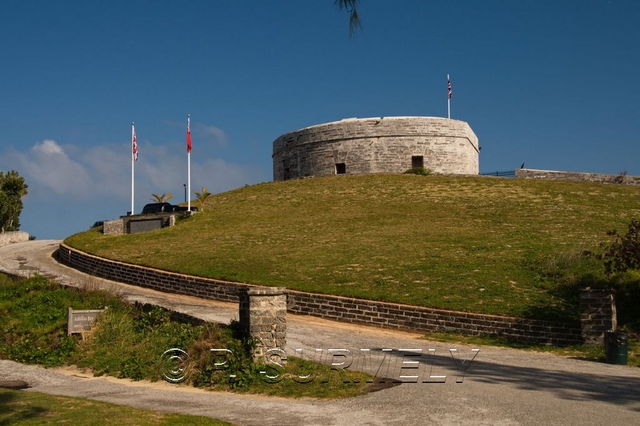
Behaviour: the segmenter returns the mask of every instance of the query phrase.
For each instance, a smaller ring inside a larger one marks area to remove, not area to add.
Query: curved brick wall
[[[425,167],[436,173],[451,174],[478,174],[479,166],[479,156],[478,139],[468,124],[462,121],[436,117],[386,117],[382,118],[348,119],[313,126],[282,135],[273,142],[273,159],[274,181],[309,176],[319,176],[337,174],[337,163],[344,163],[347,174],[384,173],[402,173],[412,167],[412,156],[422,156]]]
[[[421,332],[450,331],[476,335],[498,335],[518,340],[565,345],[582,342],[579,326],[574,326],[512,317],[461,312],[417,306],[287,290],[287,312],[308,315],[339,321]],[[250,287],[261,287],[250,284],[231,282],[176,273],[100,258],[62,244],[53,256],[60,262],[87,273],[112,280],[168,292],[196,296],[220,301],[238,302],[240,290]]]

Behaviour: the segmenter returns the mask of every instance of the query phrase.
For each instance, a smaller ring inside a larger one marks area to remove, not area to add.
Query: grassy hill
[[[295,289],[472,311],[569,320],[575,320],[575,286],[580,276],[589,271],[598,273],[600,266],[579,254],[586,249],[596,249],[599,243],[609,240],[605,232],[612,229],[623,230],[632,217],[640,217],[640,188],[631,186],[472,177],[456,177],[401,175],[369,175],[365,176],[338,176],[259,184],[216,195],[211,199],[204,212],[179,222],[176,227],[147,233],[121,236],[104,236],[96,229],[70,236],[66,241],[71,246],[109,258],[198,275]]]

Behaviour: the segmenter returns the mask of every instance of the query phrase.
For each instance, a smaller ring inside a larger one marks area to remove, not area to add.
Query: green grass
[[[106,375],[137,380],[162,381],[162,375],[170,366],[162,358],[162,353],[171,348],[181,348],[190,355],[189,373],[184,383],[215,390],[297,397],[334,398],[357,396],[375,389],[368,382],[374,378],[364,373],[349,371],[340,376],[329,366],[292,357],[280,375],[283,379],[276,382],[266,380],[260,372],[266,368],[252,361],[253,343],[240,339],[237,324],[227,325],[200,323],[193,324],[173,320],[170,311],[148,305],[130,305],[109,294],[97,291],[81,291],[74,288],[64,288],[39,276],[24,280],[14,280],[0,274],[0,358],[48,366],[73,365],[88,369],[96,375]],[[66,335],[66,318],[68,305],[75,309],[109,307],[97,319],[92,331],[85,340]],[[230,349],[237,356],[229,361],[229,370],[214,368],[214,359],[210,349]],[[291,378],[299,371],[313,372],[318,379],[301,385]],[[230,374],[235,374],[237,378],[230,380]]]
[[[77,340],[67,335],[67,307],[78,309],[92,309],[108,307],[112,310],[120,310],[125,305],[115,297],[101,291],[83,292],[70,288],[64,288],[47,280],[43,277],[36,277],[26,280],[14,280],[0,273],[0,340],[0,357],[14,360],[19,362],[40,364],[46,366],[54,366],[63,364],[75,350]]]
[[[64,241],[73,247],[108,258],[202,276],[317,292],[470,311],[570,321],[577,321],[575,292],[568,292],[556,278],[558,269],[571,269],[576,276],[599,267],[578,256],[584,249],[592,250],[607,239],[606,232],[611,229],[623,230],[632,217],[640,217],[640,188],[631,186],[511,179],[401,175],[368,175],[364,176],[338,176],[259,184],[216,195],[210,199],[205,212],[179,222],[176,227],[134,235],[104,236],[97,228],[71,236]]]
[[[340,372],[332,371],[330,366],[293,357],[289,358],[284,368],[279,370],[266,369],[270,376],[278,373],[278,380],[268,380],[261,372],[266,366],[252,362],[249,355],[253,347],[238,339],[237,324],[227,326],[208,324],[196,326],[168,321],[167,311],[155,308],[142,315],[133,316],[128,313],[113,310],[102,315],[90,339],[80,345],[73,359],[78,366],[92,369],[98,375],[105,374],[123,378],[160,380],[160,371],[166,371],[174,365],[163,363],[159,355],[169,348],[182,348],[191,356],[188,368],[190,373],[184,383],[213,390],[253,393],[287,397],[341,398],[362,395],[373,388],[366,382],[374,380],[370,375],[356,371]],[[228,359],[228,368],[215,368],[213,363],[222,361],[213,356],[210,349],[230,349],[236,356]],[[308,383],[298,383],[293,377],[302,376],[312,371],[315,378]]]
[[[229,425],[229,423],[207,417],[161,413],[119,405],[79,398],[51,395],[35,392],[25,392],[0,389],[0,424],[33,425],[51,424],[96,425],[104,425],[107,418],[109,424],[132,425]]]

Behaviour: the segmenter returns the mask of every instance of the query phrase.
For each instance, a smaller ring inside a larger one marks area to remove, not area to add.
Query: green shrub
[[[259,381],[257,366],[253,364],[252,355],[255,345],[253,341],[245,342],[238,339],[237,322],[229,327],[225,327],[213,324],[207,324],[203,334],[190,346],[188,351],[191,357],[192,383],[197,386],[229,386],[235,389],[245,389]],[[234,354],[228,358],[226,368],[222,369],[214,366],[217,357],[211,352],[211,348],[221,348],[228,349]],[[230,374],[236,374],[235,378],[229,378]]]
[[[430,169],[422,167],[413,167],[415,168],[411,168],[404,172],[406,174],[413,174],[418,175],[427,176],[432,174],[432,171]]]
[[[75,357],[75,361],[79,366],[91,368],[98,374],[104,374],[136,380],[146,379],[154,381],[159,379],[162,365],[161,355],[165,351],[173,347],[188,348],[202,334],[203,326],[196,326],[170,321],[170,313],[162,308],[145,306],[136,306],[128,310],[110,310],[102,314],[96,322],[94,329],[87,341],[82,343]]]
[[[637,307],[640,306],[640,271],[633,271],[629,270],[622,274],[618,274],[613,282],[613,287],[616,293],[616,306],[618,322],[621,327],[640,333],[640,312]]]
[[[604,261],[605,271],[607,275],[624,272],[630,269],[640,270],[640,220],[634,219],[629,223],[626,235],[619,235],[615,230],[607,233],[614,237],[613,241],[608,245],[602,257]]]

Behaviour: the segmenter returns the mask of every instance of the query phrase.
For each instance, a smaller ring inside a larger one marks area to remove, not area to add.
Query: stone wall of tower
[[[448,174],[478,174],[479,164],[479,152],[478,139],[468,124],[462,121],[435,117],[387,117],[383,118],[349,119],[312,126],[280,136],[273,143],[273,159],[274,181],[310,176],[324,176],[339,173],[336,165],[343,164],[347,174],[389,173],[402,173],[412,167],[412,157],[422,157],[424,166],[435,173]]]

